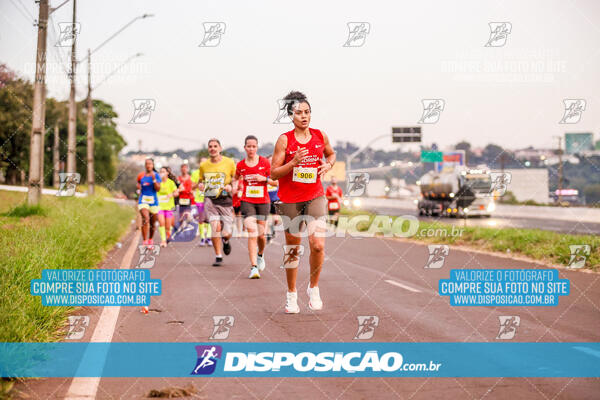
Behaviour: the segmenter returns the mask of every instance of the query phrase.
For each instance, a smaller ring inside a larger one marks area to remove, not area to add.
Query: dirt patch
[[[184,387],[169,387],[158,390],[154,389],[149,392],[146,397],[151,398],[175,398],[186,397],[194,395],[198,393],[198,390],[191,384]]]
[[[15,224],[0,224],[0,227],[4,230],[11,230],[15,228],[16,227]]]

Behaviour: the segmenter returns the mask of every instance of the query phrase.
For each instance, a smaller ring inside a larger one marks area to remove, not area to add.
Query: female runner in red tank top
[[[271,167],[271,178],[279,181],[279,197],[281,202],[278,206],[278,211],[284,220],[286,243],[284,259],[288,289],[285,309],[285,313],[298,313],[296,284],[299,253],[301,219],[307,221],[308,238],[310,250],[310,280],[307,292],[309,299],[308,305],[311,310],[321,310],[323,305],[318,287],[319,277],[324,259],[324,250],[327,213],[326,207],[327,201],[320,178],[334,166],[336,156],[327,136],[320,130],[309,128],[311,113],[311,107],[305,95],[299,92],[290,92],[284,99],[286,110],[294,124],[294,129],[281,135],[276,142]]]
[[[238,188],[242,185],[240,206],[243,219],[243,223],[248,235],[248,250],[251,265],[249,279],[260,279],[260,272],[265,269],[264,250],[266,245],[265,228],[270,209],[270,198],[267,188],[270,172],[270,164],[267,158],[257,155],[258,139],[252,135],[248,135],[245,139],[244,149],[247,156],[237,164],[235,179],[238,183]]]

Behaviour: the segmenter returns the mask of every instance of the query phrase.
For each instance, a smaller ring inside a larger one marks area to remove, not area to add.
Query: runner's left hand
[[[322,178],[330,169],[331,171],[331,165],[329,162],[321,160],[321,164],[318,168],[319,172],[318,172],[320,177]]]

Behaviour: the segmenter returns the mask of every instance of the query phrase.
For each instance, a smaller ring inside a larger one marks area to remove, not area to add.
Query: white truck
[[[457,217],[482,216],[490,217],[495,209],[490,171],[487,167],[470,168],[463,166],[455,166],[445,169],[441,172],[431,171],[422,176],[417,183],[420,187],[421,195],[417,203],[419,215],[427,215]]]

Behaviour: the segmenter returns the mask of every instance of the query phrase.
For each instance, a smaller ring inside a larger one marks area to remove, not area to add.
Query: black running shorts
[[[259,220],[266,220],[270,210],[270,203],[257,204],[244,201],[241,201],[241,213],[244,218],[252,216]]]
[[[286,232],[297,233],[301,230],[302,225],[301,221],[303,220],[307,222],[311,220],[327,220],[327,200],[325,196],[320,196],[316,198],[308,201],[296,203],[277,203],[276,206],[278,214],[282,216],[284,227]]]

